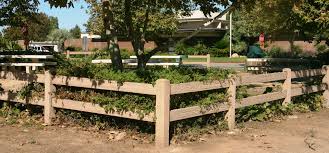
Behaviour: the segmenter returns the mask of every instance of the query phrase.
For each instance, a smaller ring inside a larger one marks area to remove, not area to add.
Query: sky
[[[87,8],[87,4],[85,1],[81,0],[78,1],[74,3],[74,8],[50,8],[50,6],[46,1],[46,3],[42,0],[40,0],[39,11],[39,12],[43,12],[50,16],[54,16],[58,18],[59,26],[59,28],[70,29],[77,25],[83,30],[81,31],[85,31],[85,26],[84,28],[83,24],[86,23],[89,17],[89,16],[86,12]]]

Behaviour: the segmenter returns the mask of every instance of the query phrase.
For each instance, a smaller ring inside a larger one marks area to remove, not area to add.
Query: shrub
[[[230,44],[229,40],[229,36],[227,35],[225,35],[224,38],[223,38],[214,44],[214,47],[220,49],[228,49]]]
[[[81,47],[69,46],[68,47],[67,46],[65,50],[74,51],[81,51],[83,49]]]
[[[329,47],[327,45],[323,44],[324,45],[318,45],[317,48],[317,53],[316,55],[317,59],[321,61],[323,63],[321,64],[328,65],[329,63]]]
[[[129,59],[131,55],[132,57],[134,54],[134,52],[132,51],[130,51],[126,49],[121,49],[120,52],[121,50],[121,55],[122,59]]]
[[[299,46],[294,45],[292,48],[292,51],[286,51],[281,48],[277,46],[272,47],[269,52],[266,53],[268,57],[275,58],[301,58],[306,57],[306,56],[307,55],[303,54],[303,52],[302,48]]]
[[[188,54],[187,53],[187,48],[188,46],[183,43],[178,43],[180,44],[176,44],[175,49],[175,53],[179,55],[190,55]]]

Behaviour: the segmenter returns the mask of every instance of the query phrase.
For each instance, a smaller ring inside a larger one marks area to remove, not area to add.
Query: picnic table
[[[44,60],[48,59],[52,59],[54,58],[53,55],[0,55],[0,59],[10,59],[10,61],[8,62],[0,63],[0,67],[1,65],[4,70],[8,69],[6,68],[9,67],[25,67],[26,69],[26,73],[31,73],[31,67],[33,71],[37,70],[37,67],[43,67],[47,65],[57,65],[57,63],[55,62],[39,62],[40,59],[44,59]],[[9,62],[13,60],[11,59],[31,59],[32,62]]]

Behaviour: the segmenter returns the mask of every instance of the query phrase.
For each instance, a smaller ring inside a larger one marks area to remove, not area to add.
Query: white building
[[[88,37],[86,38],[90,39],[100,39],[101,37],[100,35],[96,35],[85,33],[83,34],[81,34],[80,38]]]
[[[198,10],[192,11],[191,16],[179,16],[178,19],[179,25],[177,33],[174,37],[183,37],[188,35],[193,32],[197,29],[202,26],[210,20],[214,18],[220,14],[219,12],[215,13],[211,13],[210,16],[205,16],[202,11]],[[210,24],[207,24],[204,28],[203,27],[201,32],[196,35],[196,37],[214,37],[218,36],[218,33],[221,32],[225,31],[229,29],[229,20],[227,20],[227,14],[224,14],[223,16],[216,19]]]

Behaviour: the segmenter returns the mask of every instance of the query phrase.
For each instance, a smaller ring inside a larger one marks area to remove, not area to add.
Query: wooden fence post
[[[70,51],[68,49],[66,52],[66,58],[69,59],[70,57]]]
[[[169,135],[170,115],[170,94],[171,90],[170,81],[165,79],[160,79],[156,81],[155,89],[156,91],[156,114],[155,133],[155,140],[156,146],[157,148],[161,148],[168,147],[169,145]]]
[[[328,65],[323,67],[326,73],[322,81],[323,81],[323,83],[327,85],[328,88],[329,86],[329,67]],[[324,102],[323,106],[327,108],[329,108],[329,89],[328,89],[324,91],[323,96],[325,101]]]
[[[45,81],[44,86],[45,84],[45,89],[44,106],[44,120],[45,124],[49,125],[51,124],[51,120],[53,116],[54,112],[54,110],[52,106],[52,97],[53,91],[52,86],[52,74],[51,76],[50,70],[45,70]]]
[[[227,92],[228,92],[229,97],[228,99],[229,107],[228,111],[225,116],[225,119],[227,122],[229,130],[233,130],[235,127],[235,113],[236,97],[236,83],[235,79],[230,79],[230,82],[229,87]]]
[[[211,58],[210,54],[207,54],[207,68],[210,68],[211,66]]]
[[[282,70],[284,71],[283,72],[287,73],[286,74],[286,79],[283,84],[282,89],[283,92],[286,92],[286,96],[284,100],[282,105],[284,106],[288,106],[291,102],[291,90],[292,86],[291,81],[291,70],[290,68],[286,68]]]

